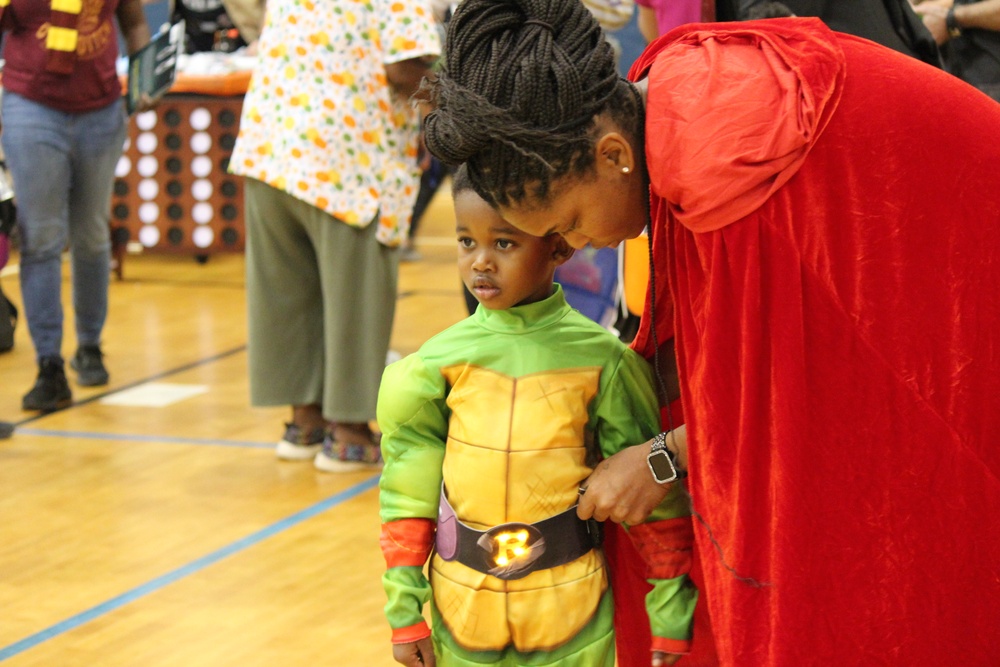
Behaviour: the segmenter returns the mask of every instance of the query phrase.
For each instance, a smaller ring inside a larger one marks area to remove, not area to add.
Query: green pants
[[[248,178],[245,183],[246,265],[249,365],[251,400],[255,406],[320,404],[327,420],[349,423],[366,422],[375,419],[377,394],[389,344],[395,308],[398,277],[398,251],[376,242],[377,219],[363,229],[350,226],[322,211],[264,183]]]

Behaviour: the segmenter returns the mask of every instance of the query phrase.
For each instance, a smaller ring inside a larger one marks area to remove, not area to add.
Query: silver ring
[[[582,495],[581,496],[585,494],[587,490],[587,486],[582,485],[578,487],[578,495]]]

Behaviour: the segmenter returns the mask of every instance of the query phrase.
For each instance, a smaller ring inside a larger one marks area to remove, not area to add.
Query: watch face
[[[655,480],[659,483],[664,483],[674,481],[678,477],[677,472],[673,465],[667,452],[660,450],[650,454],[647,459]]]

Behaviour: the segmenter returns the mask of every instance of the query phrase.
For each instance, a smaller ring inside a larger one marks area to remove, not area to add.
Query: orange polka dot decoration
[[[243,186],[241,177],[228,173],[229,159],[236,141],[243,98],[239,96],[220,98],[198,96],[170,95],[153,110],[135,115],[131,120],[125,151],[117,166],[111,213],[112,239],[116,248],[139,247],[145,252],[190,253],[200,258],[216,252],[242,251],[244,247]]]

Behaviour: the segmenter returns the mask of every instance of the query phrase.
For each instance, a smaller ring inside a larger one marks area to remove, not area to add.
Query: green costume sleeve
[[[448,424],[448,411],[445,401],[446,383],[437,369],[428,368],[419,356],[411,355],[385,368],[380,388],[377,407],[377,417],[382,436],[381,444],[384,466],[380,481],[380,518],[383,523],[406,518],[437,518]]]
[[[653,588],[647,595],[645,601],[653,637],[668,638],[683,640],[691,639],[692,621],[695,606],[698,596],[698,591],[691,583],[688,576],[685,574],[671,579],[648,579]]]
[[[603,456],[607,458],[627,447],[644,443],[660,432],[660,413],[649,364],[631,349],[625,349],[614,371],[602,387],[600,399],[595,411],[596,438]],[[680,484],[673,484],[667,496],[645,521],[650,522],[690,515],[686,497]]]
[[[654,589],[646,596],[646,607],[654,637],[684,640],[690,638],[692,616],[697,595],[687,576],[691,545],[689,505],[682,484],[672,484],[666,497],[643,523],[640,530],[629,529],[634,544],[645,559],[649,573],[683,571],[679,576],[647,579]],[[649,364],[631,349],[626,349],[606,385],[602,387],[601,398],[596,410],[597,438],[603,456],[608,457],[627,447],[646,442],[661,430],[659,408]],[[664,551],[684,550],[685,560],[664,556]],[[633,532],[642,534],[638,540]]]
[[[384,609],[387,621],[394,631],[415,626],[424,621],[422,613],[423,607],[430,599],[431,589],[422,567],[406,566],[387,569],[382,578],[382,583],[388,599]]]
[[[640,444],[649,440],[660,431],[660,419],[657,399],[653,387],[653,380],[649,365],[644,359],[630,349],[624,349],[617,364],[606,378],[602,377],[600,395],[595,408],[592,421],[595,425],[595,435],[602,455],[606,458],[629,446]]]
[[[382,435],[381,448],[385,465],[380,480],[380,517],[386,534],[385,525],[409,519],[437,519],[448,419],[445,397],[446,385],[437,369],[429,368],[418,355],[412,355],[387,367],[383,375],[378,399],[377,416]],[[430,595],[430,586],[420,565],[393,566],[388,551],[382,545],[390,565],[383,577],[383,584],[388,600],[385,609],[387,619],[394,630],[410,627],[423,622],[422,610]],[[433,540],[433,534],[428,532],[427,541]]]

